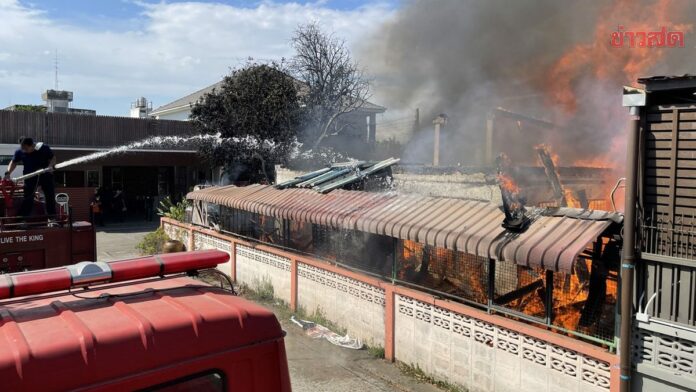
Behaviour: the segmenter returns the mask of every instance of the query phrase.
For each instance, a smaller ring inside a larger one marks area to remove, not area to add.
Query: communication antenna
[[[58,77],[58,51],[59,50],[55,49],[55,53],[54,70],[54,89],[57,90],[58,90],[59,86]]]

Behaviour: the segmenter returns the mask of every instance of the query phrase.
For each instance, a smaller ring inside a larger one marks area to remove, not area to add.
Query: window
[[[185,377],[154,386],[146,388],[142,391],[173,392],[221,392],[226,390],[224,380],[224,376],[221,372],[218,371],[209,373],[193,375]]]
[[[54,176],[56,186],[61,187],[85,187],[85,175],[83,171],[57,171]]]
[[[111,184],[112,188],[117,189],[123,189],[123,176],[122,169],[119,167],[115,167],[111,169]]]
[[[100,185],[100,175],[99,171],[95,170],[89,170],[86,172],[87,180],[87,186],[90,187],[99,187]]]

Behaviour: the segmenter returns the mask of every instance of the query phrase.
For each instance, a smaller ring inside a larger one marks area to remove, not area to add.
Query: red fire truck
[[[12,181],[2,180],[0,184],[0,274],[61,266],[83,261],[96,260],[95,232],[91,223],[82,221],[73,222],[69,212],[67,195],[61,194],[57,195],[59,212],[57,216],[45,216],[44,202],[39,199],[38,193],[35,197],[34,207],[32,216],[21,218],[16,216],[23,197],[22,188]],[[47,202],[57,202],[52,200]]]
[[[228,260],[229,254],[216,250],[169,254],[112,262],[80,263],[66,267],[2,275],[0,280],[0,386],[7,391],[126,391],[141,390],[176,391],[291,391],[284,343],[284,333],[273,313],[243,299],[224,289],[214,287],[192,278],[199,270],[212,268]]]

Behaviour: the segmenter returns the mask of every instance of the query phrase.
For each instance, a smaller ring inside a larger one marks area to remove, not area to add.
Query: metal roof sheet
[[[392,192],[376,193],[342,190],[321,194],[309,189],[279,189],[266,185],[252,185],[245,187],[210,187],[187,194],[188,199],[205,201],[274,217],[323,225],[331,228],[354,230],[409,240],[498,260],[513,261],[520,265],[541,267],[553,270],[570,271],[575,260],[584,248],[612,225],[622,223],[623,215],[616,213],[568,208],[532,209],[528,213],[532,223],[526,231],[518,233],[508,231],[501,226],[505,214],[498,206],[486,202],[446,198],[440,198],[410,194],[404,195]]]
[[[277,189],[300,188],[310,188],[320,193],[327,193],[332,191],[365,179],[374,174],[380,173],[399,162],[401,159],[389,158],[385,160],[377,162],[366,162],[362,161],[335,163],[329,167],[325,168],[301,175],[290,180],[274,185]]]

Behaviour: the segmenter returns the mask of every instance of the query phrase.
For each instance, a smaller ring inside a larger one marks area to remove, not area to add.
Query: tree
[[[248,165],[251,161],[260,160],[262,164],[282,161],[286,158],[296,139],[297,130],[301,127],[302,115],[295,81],[276,63],[269,64],[250,64],[240,69],[232,71],[230,75],[224,78],[221,88],[207,94],[197,103],[193,105],[190,117],[197,131],[204,134],[219,134],[228,141],[218,144],[205,144],[200,147],[201,153],[210,160],[213,165],[225,167],[228,173],[239,168],[240,164]]]
[[[358,64],[353,60],[344,40],[323,32],[316,23],[298,26],[291,41],[296,54],[291,63],[291,68],[299,80],[304,83],[301,98],[305,107],[307,126],[303,141],[311,143],[315,150],[328,135],[340,133],[345,126],[338,121],[339,117],[361,108],[370,96],[370,82]]]
[[[41,112],[45,113],[47,109],[46,110],[46,106],[40,105],[18,104],[19,105],[14,105],[12,110],[16,111],[33,112]]]

